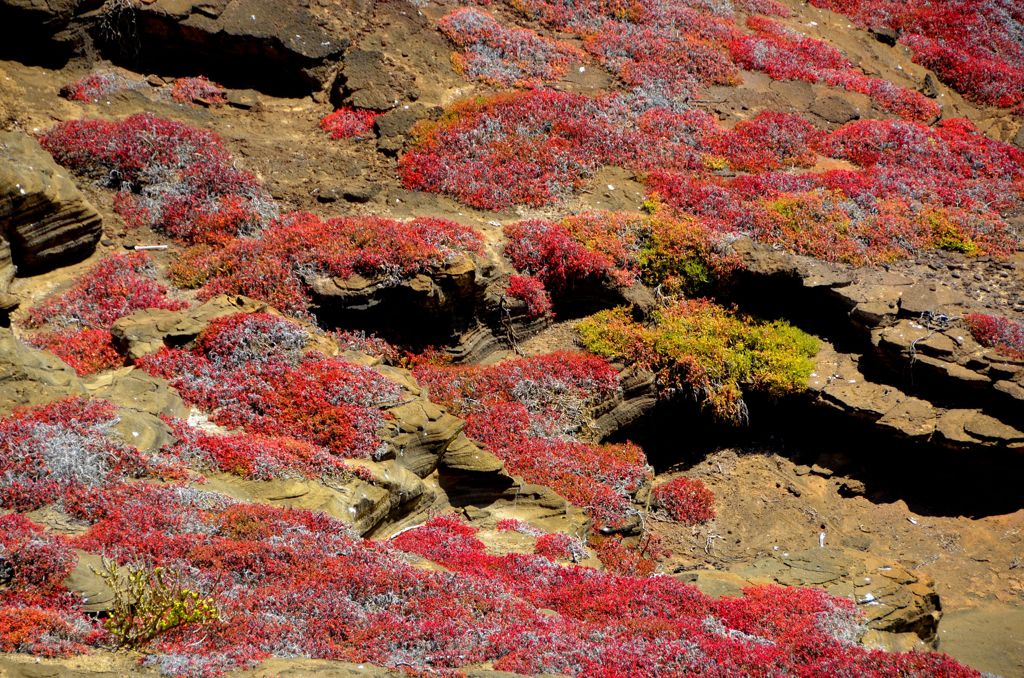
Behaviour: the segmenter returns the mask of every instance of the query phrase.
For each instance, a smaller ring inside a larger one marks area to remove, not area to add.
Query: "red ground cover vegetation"
[[[397,364],[403,359],[404,353],[396,346],[376,335],[359,330],[335,330],[328,333],[333,341],[337,344],[342,351],[355,351],[379,358],[386,364]]]
[[[610,17],[595,31],[577,31],[585,37],[585,48],[632,89],[635,105],[642,108],[657,106],[673,109],[683,106],[705,86],[740,84],[739,72],[722,44],[733,29],[731,21],[682,6],[668,7],[648,3],[649,7],[642,20],[633,22]]]
[[[793,12],[784,4],[776,0],[733,0],[732,4],[737,10],[745,12],[749,14],[757,14],[780,17],[784,18],[792,16]]]
[[[922,95],[881,79],[868,77],[828,43],[802,35],[762,15],[789,17],[792,11],[774,0],[750,0],[740,3],[637,1],[566,3],[559,0],[514,0],[511,4],[523,14],[556,29],[571,32],[583,39],[587,50],[632,89],[630,97],[640,109],[659,107],[680,111],[707,86],[740,84],[739,68],[763,71],[778,80],[800,79],[859,92],[871,97],[885,110],[910,119],[929,120],[939,115],[939,105]],[[746,26],[753,34],[739,28],[733,9],[749,13]]]
[[[102,641],[105,634],[80,611],[78,598],[63,586],[63,582],[74,566],[76,558],[71,548],[30,520],[18,514],[0,515],[0,577],[4,582],[0,587],[0,652],[20,652],[45,657],[55,657],[86,653],[90,646]]]
[[[748,673],[766,665],[802,674],[977,676],[942,655],[923,653],[891,654],[865,650],[849,643],[857,627],[852,602],[809,589],[752,588],[741,598],[713,599],[670,577],[630,577],[574,566],[562,566],[536,555],[489,556],[472,528],[451,517],[439,517],[382,545],[360,541],[340,522],[312,512],[240,503],[218,494],[180,486],[133,484],[109,488],[73,508],[74,515],[90,526],[84,535],[57,540],[19,516],[0,516],[0,554],[17,564],[15,586],[0,592],[0,641],[39,654],[77,653],[104,640],[59,585],[75,560],[69,546],[119,560],[156,566],[178,573],[190,588],[215,599],[220,620],[205,627],[181,626],[149,645],[143,663],[170,675],[204,676],[248,666],[268,656],[330,658],[432,673],[493,661],[496,669],[532,673],[635,675]],[[430,571],[410,565],[402,551],[436,561],[447,571]],[[28,593],[47,607],[29,607],[24,599]]]
[[[591,542],[604,569],[612,574],[636,577],[648,577],[657,572],[659,562],[669,553],[661,548],[661,539],[649,532],[644,532],[635,543],[618,535],[612,536],[593,535]]]
[[[586,408],[594,401],[615,393],[618,388],[617,372],[602,359],[580,353],[560,352],[509,361],[490,367],[420,364],[413,371],[419,383],[429,389],[430,397],[467,420],[466,433],[483,444],[506,463],[508,471],[556,490],[572,503],[586,509],[597,526],[621,526],[638,514],[631,497],[649,480],[651,474],[642,451],[633,444],[595,445],[579,441],[586,419]]]
[[[515,204],[543,205],[579,189],[600,166],[612,164],[646,172],[647,187],[678,213],[700,218],[704,226],[725,234],[748,234],[799,253],[858,264],[892,260],[932,248],[1003,257],[1017,246],[1017,238],[1004,219],[1021,208],[1024,191],[1024,151],[986,137],[965,120],[944,120],[934,127],[907,121],[854,121],[830,133],[816,133],[807,122],[794,115],[763,113],[726,131],[709,114],[697,111],[675,114],[660,108],[642,114],[634,125],[616,97],[590,98],[577,94],[531,91],[459,104],[450,117],[424,130],[421,142],[401,159],[400,170],[407,187],[450,194],[469,205],[499,210]],[[602,264],[586,248],[570,244],[561,230],[548,227],[543,238],[566,241],[561,246],[580,269],[599,269]],[[811,167],[818,154],[850,162],[852,168],[800,173],[777,171],[789,167]],[[751,173],[731,177],[719,176],[722,167]],[[537,267],[520,269],[537,276]]]
[[[714,506],[715,498],[712,492],[699,480],[680,476],[669,481],[655,486],[652,493],[655,504],[663,508],[671,519],[687,525],[694,525],[707,522],[713,519],[716,515]]]
[[[401,387],[371,369],[306,349],[310,336],[303,327],[282,317],[260,314],[238,314],[216,319],[197,339],[193,349],[165,348],[138,361],[139,366],[149,373],[166,378],[187,402],[207,412],[216,423],[255,434],[292,437],[344,457],[374,457],[387,451],[377,432],[389,416],[384,408],[397,402]],[[315,450],[293,450],[298,455],[315,455]]]
[[[527,318],[539,318],[547,316],[552,313],[552,304],[550,296],[541,280],[531,275],[511,275],[505,293],[507,297],[521,301],[525,306]]]
[[[123,359],[115,348],[109,330],[116,320],[137,311],[151,308],[177,310],[185,307],[186,303],[167,297],[167,288],[153,280],[154,269],[148,253],[116,254],[102,261],[76,281],[67,291],[53,295],[29,310],[24,323],[29,328],[49,328],[26,337],[29,343],[53,353],[70,365],[80,375],[86,375],[123,364]]]
[[[544,535],[543,531],[522,520],[513,518],[506,518],[496,521],[496,529],[499,531],[513,531],[535,537],[539,537]]]
[[[153,280],[154,269],[151,257],[145,251],[127,254],[115,254],[103,260],[77,280],[67,291],[50,297],[30,310],[25,321],[26,326],[35,328],[45,325],[61,328],[108,328],[116,320],[139,310],[150,308],[177,310],[185,307],[185,303],[168,298],[166,288]]]
[[[453,107],[443,121],[421,129],[417,146],[401,158],[399,171],[407,188],[449,194],[470,205],[486,209],[502,209],[515,204],[542,205],[581,187],[584,179],[604,162],[629,152],[616,130],[622,115],[609,97],[594,99],[581,95],[543,90],[533,90],[520,93],[501,94],[479,101],[465,101]]]
[[[651,172],[647,185],[662,200],[680,212],[699,217],[710,227],[727,233],[747,233],[760,240],[827,260],[861,264],[907,257],[926,249],[1005,256],[1016,248],[1019,240],[1004,218],[1021,208],[1024,194],[1024,151],[985,137],[964,119],[945,120],[933,127],[906,121],[856,121],[812,140],[812,146],[825,156],[850,161],[857,169],[801,173],[771,173],[731,178],[702,177],[676,172]]]
[[[84,329],[82,330],[59,330],[51,332],[44,332],[27,337],[27,342],[33,346],[50,352],[72,367],[79,376],[84,376],[124,365],[124,359],[113,345],[113,338],[109,331],[100,329]]]
[[[534,553],[551,561],[559,560],[576,562],[585,558],[587,553],[585,544],[579,539],[571,535],[556,532],[542,535],[537,539],[534,549]]]
[[[993,348],[1000,353],[1016,360],[1024,360],[1024,322],[1004,317],[987,314],[967,314],[964,319],[974,338],[984,346]]]
[[[741,598],[714,599],[673,578],[628,576],[552,562],[579,558],[583,546],[561,535],[540,538],[537,555],[489,555],[471,527],[445,515],[382,544],[360,540],[343,523],[319,513],[245,503],[191,486],[130,481],[132,474],[111,473],[111,467],[76,465],[81,492],[66,492],[58,506],[86,528],[82,535],[55,537],[16,513],[0,517],[0,651],[19,651],[48,656],[75,654],[109,643],[98,622],[82,615],[80,600],[61,585],[75,563],[74,548],[122,563],[164,568],[189,589],[214,601],[218,619],[205,626],[184,625],[159,636],[147,646],[142,663],[172,676],[208,676],[252,665],[268,656],[336,659],[433,674],[491,661],[497,670],[578,675],[746,674],[766,665],[797,674],[977,676],[942,655],[922,653],[893,654],[865,650],[852,643],[858,629],[853,602],[808,589],[752,588]],[[116,443],[99,441],[109,412],[94,403],[60,403],[2,420],[20,442],[28,434],[53,439],[52,424],[80,433],[89,445],[73,445],[76,454]],[[220,329],[226,340],[220,360],[247,353],[254,347],[234,331],[237,321]],[[416,568],[407,553],[442,564],[444,571]],[[512,375],[493,373],[489,381],[505,384]],[[48,474],[65,467],[49,458]]]
[[[564,75],[570,62],[582,60],[583,56],[579,50],[565,42],[544,38],[530,30],[503,27],[493,16],[479,9],[463,7],[445,16],[437,23],[440,29],[461,51],[452,57],[457,70],[468,78],[480,80],[496,86],[529,87],[556,80]]]
[[[40,142],[57,162],[79,174],[121,191],[115,202],[115,210],[131,226],[148,225],[182,242],[213,241],[238,234],[258,232],[276,213],[276,205],[253,174],[235,168],[233,158],[215,133],[141,112],[118,121],[80,120],[62,122],[40,137]]]
[[[138,114],[117,122],[85,120],[60,123],[40,140],[61,165],[122,190],[115,198],[115,208],[130,225],[149,225],[191,246],[171,267],[170,274],[177,286],[199,287],[202,300],[221,293],[247,294],[297,315],[309,311],[309,283],[318,275],[347,277],[357,273],[391,285],[410,275],[449,264],[462,255],[482,252],[482,239],[472,228],[443,219],[424,217],[405,222],[375,217],[342,217],[324,220],[305,212],[293,212],[277,217],[278,207],[254,176],[235,168],[230,154],[215,134],[147,114]]]
[[[201,104],[213,107],[223,106],[227,103],[225,88],[203,76],[177,78],[171,85],[170,96],[175,101],[186,104]]]
[[[392,540],[393,546],[428,558],[459,574],[499,586],[532,605],[556,612],[543,627],[532,627],[517,638],[518,645],[494,664],[496,669],[528,673],[562,673],[570,675],[758,675],[766,665],[782,673],[809,675],[856,675],[875,676],[919,673],[923,675],[977,675],[942,655],[922,653],[890,654],[865,650],[851,643],[858,630],[853,601],[829,597],[824,591],[767,586],[749,588],[741,598],[713,599],[670,577],[639,577],[611,574],[577,566],[561,567],[532,555],[489,555],[472,528],[444,515]]]
[[[466,204],[484,209],[503,209],[518,204],[540,206],[560,199],[581,188],[587,179],[604,164],[644,171],[655,169],[705,169],[716,164],[741,170],[763,170],[811,164],[814,157],[808,146],[813,130],[807,122],[792,114],[764,113],[732,130],[722,129],[711,114],[697,110],[675,113],[658,107],[636,116],[629,108],[629,101],[621,95],[588,96],[547,90],[533,90],[462,102],[453,106],[441,121],[421,127],[417,145],[400,159],[400,175],[408,188],[449,194]]]
[[[1024,27],[1024,6],[1014,0],[812,0],[812,4],[848,15],[864,28],[890,28],[899,34],[899,42],[910,48],[915,61],[935,71],[942,80],[973,101],[1003,107],[1014,107],[1018,113],[1024,113],[1024,43],[1021,38]]]
[[[152,469],[136,449],[117,441],[111,432],[118,420],[115,407],[106,401],[71,398],[40,407],[16,409],[10,416],[0,419],[0,474],[4,479],[0,492],[0,507],[28,511],[61,500],[70,501],[90,490],[131,477],[140,477]]]
[[[170,270],[172,280],[184,287],[200,287],[199,298],[206,299],[221,294],[244,294],[270,303],[280,310],[298,315],[307,313],[310,302],[310,284],[318,276],[346,278],[358,274],[388,285],[394,285],[417,273],[447,266],[463,256],[482,252],[482,238],[473,228],[444,219],[425,217],[401,221],[372,216],[340,217],[324,220],[309,213],[291,212],[277,219],[257,238],[236,238],[215,247],[201,245],[186,251]]]
[[[762,16],[751,16],[746,21],[753,34],[736,33],[729,43],[729,48],[736,63],[746,69],[762,71],[777,80],[802,80],[842,88],[869,96],[883,109],[906,119],[928,121],[937,117],[942,111],[936,102],[919,93],[896,85],[888,80],[866,76],[858,69],[837,49],[825,41],[809,37]]]
[[[715,278],[732,268],[732,259],[719,253],[718,234],[692,217],[674,218],[659,211],[649,215],[602,211],[574,215],[557,222],[534,219],[509,224],[503,229],[507,239],[504,252],[517,269],[540,279],[551,294],[562,295],[574,288],[605,282],[626,287],[641,282],[652,287],[660,286],[668,293],[698,293],[705,290]]]
[[[61,95],[70,100],[88,103],[96,103],[119,92],[142,88],[147,84],[141,79],[133,78],[113,71],[97,71],[65,85],[61,89]]]
[[[614,268],[614,262],[602,253],[593,251],[577,240],[563,224],[536,219],[509,224],[503,229],[507,239],[504,252],[516,268],[541,281],[544,287],[558,293],[582,284],[597,282],[610,278]]]
[[[355,475],[342,459],[324,447],[293,438],[282,436],[245,433],[222,435],[211,435],[180,421],[170,421],[176,441],[163,450],[164,454],[193,468],[205,471],[220,471],[255,480],[270,480],[276,478],[349,478]]]
[[[320,119],[320,127],[334,140],[353,138],[358,139],[370,136],[379,113],[372,111],[357,109],[350,107],[342,107]]]

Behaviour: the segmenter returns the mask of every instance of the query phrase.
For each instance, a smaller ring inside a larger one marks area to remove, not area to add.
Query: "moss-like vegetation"
[[[716,417],[724,420],[741,421],[746,418],[746,406],[743,400],[744,389],[779,396],[803,390],[814,365],[813,360],[818,350],[818,340],[783,321],[757,322],[704,300],[678,302],[656,312],[648,324],[638,323],[622,308],[603,311],[582,322],[579,328],[582,343],[589,351],[607,358],[641,364],[656,371],[663,388],[669,391],[685,389]]]

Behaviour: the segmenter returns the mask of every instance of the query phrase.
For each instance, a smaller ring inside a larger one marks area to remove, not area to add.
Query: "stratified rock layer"
[[[957,449],[1024,449],[1024,361],[1015,360],[976,343],[962,317],[981,308],[967,294],[939,280],[923,280],[906,274],[878,269],[855,269],[782,252],[741,239],[734,246],[744,265],[740,281],[764,298],[777,297],[821,333],[836,342],[859,348],[855,354],[824,345],[808,385],[823,406],[897,437]]]
[[[33,138],[18,132],[0,133],[0,318],[17,302],[6,294],[7,287],[16,273],[34,273],[48,270],[87,256],[93,252],[101,234],[102,218],[82,194],[66,171],[57,165]]]

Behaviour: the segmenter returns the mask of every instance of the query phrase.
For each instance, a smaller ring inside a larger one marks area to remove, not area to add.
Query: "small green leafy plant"
[[[93,570],[112,590],[113,596],[110,612],[104,626],[116,640],[119,647],[138,650],[157,637],[179,627],[194,624],[206,625],[217,621],[219,617],[214,601],[183,585],[177,575],[161,567],[121,566],[111,560],[104,559],[100,570]]]

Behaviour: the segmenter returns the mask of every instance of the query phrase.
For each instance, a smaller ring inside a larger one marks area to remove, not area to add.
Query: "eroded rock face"
[[[621,392],[615,398],[596,405],[593,414],[596,429],[601,438],[605,438],[635,423],[650,412],[658,402],[659,398],[654,374],[649,370],[631,365],[620,373]]]
[[[912,372],[916,381],[934,385],[936,389],[952,389],[947,400],[973,401],[991,410],[1008,423],[1019,428],[1024,425],[1024,361],[1009,358],[979,345],[963,325],[946,321],[938,323],[919,320],[901,319],[891,325],[875,329],[871,335],[878,357],[894,371]]]
[[[75,44],[74,35],[68,31],[69,25],[79,9],[91,9],[101,4],[101,0],[0,0],[0,54],[4,57],[30,58],[55,65],[68,56]]]
[[[480,267],[470,256],[463,256],[443,269],[418,274],[397,284],[390,280],[371,279],[356,275],[345,278],[322,278],[312,281],[314,311],[329,324],[354,325],[400,332],[417,341],[424,340],[428,343],[443,343],[474,322],[481,305],[487,283],[486,266]]]
[[[503,465],[497,458],[473,444],[462,434],[464,422],[430,401],[407,370],[379,364],[379,360],[360,353],[350,352],[343,355],[347,360],[369,366],[402,387],[403,393],[396,404],[387,408],[390,419],[379,433],[388,446],[388,451],[384,458],[396,460],[397,464],[421,478],[433,473],[442,462],[452,469],[482,473],[499,472]],[[139,312],[118,320],[112,329],[112,334],[125,348],[130,358],[135,359],[154,352],[165,346],[180,346],[190,343],[216,318],[237,313],[277,313],[264,303],[240,296],[219,296],[196,308],[179,311],[149,310]],[[339,355],[339,347],[326,337],[311,331],[311,347],[327,355]],[[106,389],[118,388],[127,397],[150,397],[142,383],[115,382]]]
[[[101,234],[102,220],[95,208],[84,197],[66,171],[58,166],[33,138],[18,132],[0,133],[0,292],[4,292],[15,272],[32,273],[44,271],[84,258],[93,252]]]
[[[157,0],[118,11],[130,13],[132,35],[124,35],[118,40],[104,39],[104,30],[94,30],[111,59],[131,58],[146,64],[175,64],[177,68],[203,72],[232,87],[246,87],[285,94],[306,94],[320,89],[349,43],[348,39],[328,33],[313,13],[308,2],[279,3],[272,0]],[[350,31],[357,30],[358,22],[353,21]],[[346,6],[337,6],[339,13],[344,13]],[[108,23],[118,17],[105,18]]]
[[[837,352],[827,345],[818,355],[816,371],[810,381],[810,388],[824,405],[852,418],[901,438],[959,449],[1024,449],[1024,432],[987,413],[981,408],[942,407],[925,398],[913,396],[891,385],[875,382],[865,377],[858,366],[855,356]]]
[[[790,310],[795,308],[816,331],[862,349],[863,353],[841,352],[826,344],[820,353],[808,387],[822,405],[897,437],[957,449],[1024,449],[1024,361],[1016,361],[977,344],[962,318],[979,305],[962,290],[936,279],[926,280],[896,271],[869,268],[856,269],[780,252],[744,239],[734,245],[743,262],[747,284],[762,285],[763,297],[782,296]]]

